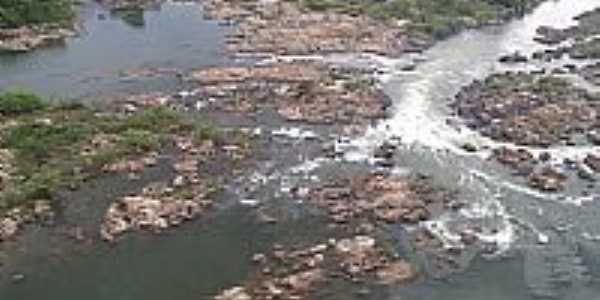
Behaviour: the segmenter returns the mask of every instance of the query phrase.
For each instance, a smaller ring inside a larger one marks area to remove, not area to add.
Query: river
[[[338,145],[344,152],[344,161],[330,161],[314,155],[302,155],[286,164],[274,163],[256,175],[264,198],[293,181],[299,181],[339,169],[357,165],[370,168],[372,151],[384,142],[402,141],[397,172],[417,172],[433,176],[439,182],[459,188],[468,205],[462,210],[445,214],[426,224],[449,246],[461,247],[457,234],[461,228],[475,224],[483,229],[479,239],[498,245],[494,251],[485,255],[468,251],[462,257],[463,271],[442,280],[431,280],[369,296],[337,294],[321,297],[327,299],[524,300],[546,298],[573,300],[596,299],[600,293],[600,260],[598,187],[593,188],[588,196],[580,196],[585,185],[574,180],[565,192],[551,196],[528,189],[523,180],[511,176],[509,171],[486,159],[486,150],[473,154],[462,150],[461,145],[468,142],[485,149],[496,144],[461,125],[459,121],[453,119],[447,106],[449,99],[470,82],[510,68],[497,62],[498,56],[517,51],[528,54],[543,47],[532,40],[539,25],[567,27],[575,16],[600,5],[597,0],[560,0],[546,2],[525,17],[501,26],[466,31],[439,43],[421,55],[392,60],[369,56],[334,56],[325,59],[338,62],[374,65],[383,71],[381,84],[393,101],[391,117],[371,127],[364,136],[343,139]],[[0,285],[0,299],[208,299],[222,288],[238,283],[251,269],[247,257],[278,240],[310,237],[322,226],[318,222],[300,217],[292,218],[276,227],[265,226],[254,222],[248,208],[234,204],[243,196],[231,194],[231,202],[210,219],[192,224],[168,235],[129,237],[116,247],[94,246],[65,250],[63,246],[45,248],[43,228],[21,246],[20,253],[26,253],[17,264],[27,280]],[[180,4],[166,4],[159,10],[147,12],[145,26],[136,29],[117,18],[98,18],[107,13],[93,4],[86,4],[81,13],[86,33],[61,47],[36,51],[25,56],[0,58],[0,87],[25,86],[46,95],[77,97],[134,91],[173,85],[172,79],[125,82],[119,75],[120,71],[140,67],[178,68],[201,67],[226,63],[219,42],[224,32],[216,23],[203,20],[200,7]],[[558,147],[551,150],[555,158],[578,157],[597,148]],[[416,63],[414,71],[401,70],[408,63]],[[541,64],[529,64],[527,68],[546,67]],[[317,135],[327,137],[326,133],[317,131]]]

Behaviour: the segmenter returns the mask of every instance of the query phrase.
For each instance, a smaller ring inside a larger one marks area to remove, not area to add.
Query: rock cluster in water
[[[506,73],[493,75],[482,81],[476,81],[461,90],[454,100],[452,106],[458,115],[465,121],[466,125],[495,140],[521,145],[545,147],[563,144],[569,145],[579,143],[588,138],[589,142],[594,142],[586,133],[600,128],[600,124],[597,120],[600,110],[600,105],[595,101],[597,97],[582,89],[577,88],[561,78],[546,76],[539,76],[523,73]]]
[[[234,112],[254,112],[266,108],[271,108],[288,121],[301,121],[311,123],[363,123],[370,120],[384,117],[388,101],[384,94],[373,87],[373,83],[363,75],[350,71],[346,72],[310,63],[292,63],[290,64],[277,64],[264,67],[220,68],[201,70],[190,74],[189,79],[199,84],[194,93],[212,101],[223,110]]]
[[[63,41],[68,37],[75,36],[75,31],[54,25],[39,25],[37,26],[29,26],[12,29],[0,29],[0,52],[25,52],[54,43]]]
[[[567,54],[574,59],[596,59],[600,58],[600,40],[598,36],[600,33],[600,9],[595,9],[576,17],[577,24],[563,29],[559,29],[547,26],[540,27],[537,31],[538,36],[534,39],[538,42],[552,46],[559,45],[555,52],[562,54]],[[570,45],[561,45],[562,42],[573,41]]]
[[[367,52],[390,56],[397,56],[405,52],[422,49],[428,45],[424,41],[410,38],[406,31],[404,22],[391,23],[379,21],[363,15],[351,15],[335,12],[319,12],[303,9],[296,1],[262,1],[212,0],[205,3],[205,10],[210,18],[235,22],[237,27],[227,40],[227,45],[233,52],[258,53],[265,53],[279,55],[303,55],[327,53],[354,53]]]
[[[599,86],[600,86],[600,63],[597,63],[593,64],[589,64],[578,70],[578,74],[579,74],[588,82],[594,85]],[[600,138],[598,141],[599,145],[600,143]]]
[[[422,182],[404,177],[374,174],[367,176],[361,176],[332,182],[312,190],[309,196],[310,201],[327,209],[330,217],[335,223],[346,223],[358,218],[368,218],[373,217],[378,220],[387,223],[405,223],[414,224],[429,219],[432,215],[433,207],[449,204],[452,199],[451,194],[436,189],[426,182]]]
[[[34,221],[44,222],[51,221],[54,216],[54,213],[50,205],[49,201],[43,200],[35,200],[30,208],[15,208],[3,214],[0,218],[0,243],[12,239],[16,236],[26,223],[30,223]]]
[[[382,284],[401,284],[414,280],[417,276],[417,271],[412,265],[403,260],[389,257],[371,236],[359,235],[338,240],[330,239],[327,243],[323,243],[299,250],[286,250],[280,245],[274,246],[272,252],[267,255],[260,253],[254,255],[252,259],[260,267],[260,271],[242,286],[236,286],[225,290],[219,295],[215,297],[216,300],[269,299],[310,299],[314,292],[338,276],[356,283],[370,278]]]
[[[360,175],[334,180],[312,189],[307,196],[309,202],[325,209],[331,220],[331,227],[353,232],[364,232],[371,233],[382,227],[400,224],[411,226],[417,226],[417,230],[410,232],[409,237],[414,243],[418,252],[428,256],[439,262],[431,271],[438,276],[450,273],[459,265],[454,263],[456,255],[460,255],[460,250],[453,252],[426,228],[420,226],[444,212],[452,211],[462,207],[462,203],[457,199],[454,191],[435,186],[430,179],[418,177],[407,177],[394,175],[373,173],[369,175]],[[469,245],[473,244],[478,240],[476,235],[465,233],[469,238]]]
[[[114,241],[116,237],[130,230],[146,230],[154,232],[159,232],[173,226],[177,226],[186,221],[191,220],[200,214],[213,203],[210,196],[215,190],[214,184],[216,179],[201,175],[200,166],[220,154],[226,156],[224,161],[243,158],[248,154],[244,146],[233,144],[216,145],[213,140],[206,140],[200,143],[195,142],[192,137],[178,137],[175,144],[180,152],[179,158],[173,165],[176,175],[172,182],[167,184],[151,184],[144,189],[141,194],[121,198],[110,206],[104,218],[101,230],[101,237],[107,241]],[[125,171],[132,171],[127,167]],[[145,164],[140,162],[141,167]],[[123,165],[128,166],[130,162]]]

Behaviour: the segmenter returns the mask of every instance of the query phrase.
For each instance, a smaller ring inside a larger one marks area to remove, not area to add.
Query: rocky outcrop
[[[595,9],[576,17],[577,24],[564,28],[560,29],[544,26],[537,29],[537,35],[534,40],[543,44],[552,45],[556,45],[568,41],[570,42],[568,46],[563,46],[559,47],[558,52],[563,53],[568,53],[569,57],[575,59],[596,59],[600,58],[600,39],[597,38],[600,32],[600,9]]]
[[[405,283],[415,278],[417,274],[415,268],[404,260],[391,261],[391,259],[382,254],[381,249],[377,247],[375,239],[368,236],[354,236],[356,237],[339,240],[335,246],[335,249],[339,266],[351,281],[357,281],[374,275],[377,282],[384,284],[396,284]]]
[[[0,243],[4,241],[14,239],[25,224],[34,220],[41,223],[51,221],[54,216],[54,213],[48,200],[36,200],[30,202],[30,207],[14,208],[0,216]]]
[[[477,81],[466,87],[456,96],[452,105],[458,115],[465,121],[466,125],[496,140],[522,145],[545,147],[560,144],[571,144],[575,142],[577,136],[598,126],[596,119],[600,112],[600,105],[594,100],[595,96],[582,89],[577,88],[566,81],[555,77],[539,77],[535,75],[520,73],[494,74],[483,81]]]
[[[386,256],[374,238],[367,236],[359,235],[339,240],[331,239],[326,243],[317,244],[303,249],[286,251],[281,245],[275,245],[272,252],[267,255],[258,253],[253,256],[253,261],[261,267],[260,271],[243,285],[224,290],[221,294],[215,297],[216,300],[247,299],[259,300],[276,299],[312,299],[312,293],[317,289],[330,283],[334,277],[338,277],[342,274],[342,278],[354,282],[359,282],[371,279],[381,284],[403,284],[415,279],[418,275],[416,269],[406,261]]]
[[[202,206],[196,201],[181,199],[172,196],[162,195],[162,197],[140,196],[127,196],[112,204],[107,213],[101,231],[102,238],[108,241],[113,241],[116,236],[132,229],[143,229],[158,232],[167,228],[178,225],[185,221],[193,219],[196,215],[202,211]]]
[[[16,235],[19,229],[21,221],[20,218],[9,217],[5,217],[5,218],[0,219],[0,242],[3,241],[10,239]]]
[[[429,219],[432,214],[430,208],[434,206],[443,206],[449,203],[452,197],[447,191],[437,190],[428,183],[403,177],[380,175],[369,175],[355,178],[339,180],[313,189],[308,197],[310,201],[326,209],[331,219],[336,223],[345,223],[357,219],[373,217],[382,222],[389,223],[405,223],[414,224]]]
[[[225,290],[219,295],[215,297],[215,300],[251,300],[253,299],[248,293],[244,287],[237,286],[229,289]]]
[[[548,45],[555,45],[561,43],[569,38],[569,34],[565,31],[560,29],[556,29],[548,26],[542,26],[537,28],[536,32],[537,36],[533,39],[540,43]]]
[[[230,144],[217,145],[212,139],[207,139],[200,142],[191,137],[185,136],[175,137],[175,145],[181,153],[173,165],[176,175],[171,183],[155,183],[147,186],[139,195],[125,196],[113,203],[106,212],[101,229],[101,235],[104,240],[111,242],[118,236],[130,230],[143,230],[153,232],[160,232],[168,228],[177,226],[198,216],[212,204],[211,194],[216,190],[213,184],[221,174],[211,177],[201,173],[200,166],[222,154],[223,163],[229,160],[243,159],[247,154],[247,150],[244,145]],[[140,165],[146,165],[142,161]]]
[[[595,172],[600,173],[600,156],[598,156],[593,154],[589,154],[585,157],[584,162],[585,164]]]
[[[584,67],[579,70],[578,73],[579,74],[590,83],[597,86],[600,86],[600,63],[594,63],[596,64],[591,64]],[[600,138],[598,138],[598,144],[600,144]]]
[[[531,174],[528,178],[528,183],[530,187],[546,192],[556,192],[560,191],[564,189],[564,184],[567,179],[566,175],[552,167],[545,167],[539,172]]]
[[[227,44],[231,51],[246,53],[265,53],[281,55],[304,55],[330,53],[353,53],[366,52],[390,56],[397,56],[407,51],[411,51],[417,48],[423,48],[424,42],[409,38],[404,27],[406,22],[388,23],[372,19],[364,15],[352,15],[335,12],[320,12],[304,9],[296,2],[282,1],[263,1],[211,0],[206,3],[205,9],[209,17],[216,19],[236,22],[237,27],[235,33],[229,36]]]
[[[342,70],[315,63],[279,63],[266,66],[205,69],[189,73],[188,80],[199,85],[192,93],[196,99],[211,99],[213,107],[226,111],[247,114],[271,108],[288,121],[300,121],[312,123],[327,124],[334,122],[344,124],[364,124],[371,120],[384,117],[389,102],[384,94],[375,88],[372,81],[356,70]]]
[[[386,265],[380,268],[377,272],[377,276],[380,282],[387,285],[391,285],[403,283],[415,278],[416,272],[414,267],[410,264],[404,261],[398,261]]]
[[[74,36],[75,32],[69,29],[51,25],[40,25],[38,26],[23,27],[14,29],[0,29],[0,52],[26,52],[58,42],[62,42],[68,37]]]
[[[501,56],[499,59],[499,62],[512,64],[519,63],[524,63],[528,62],[528,57],[524,55],[517,51],[513,53]]]
[[[524,149],[513,149],[505,147],[499,147],[501,148],[494,149],[492,157],[497,161],[511,168],[517,172],[522,175],[527,175],[533,171],[533,163],[534,157],[531,153]]]

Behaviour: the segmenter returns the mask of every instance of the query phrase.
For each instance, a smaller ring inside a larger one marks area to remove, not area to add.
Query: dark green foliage
[[[0,0],[0,28],[13,28],[25,25],[48,23],[63,23],[73,18],[74,14],[71,0]]]
[[[3,146],[16,150],[18,159],[24,162],[42,162],[49,158],[52,153],[66,151],[72,146],[80,142],[89,135],[92,131],[84,122],[66,122],[62,124],[39,124],[33,121],[9,129],[3,140]]]
[[[14,115],[29,113],[39,110],[44,109],[46,105],[39,97],[31,93],[23,91],[13,91],[0,94],[0,114],[9,116]]]
[[[125,120],[119,129],[134,129],[166,133],[178,130],[182,125],[179,114],[167,108],[152,108],[146,110],[139,114],[130,117]]]
[[[122,138],[119,142],[121,147],[132,150],[132,151],[141,153],[149,151],[156,149],[160,146],[161,142],[161,137],[151,132],[144,130],[133,129],[129,129],[121,133]]]

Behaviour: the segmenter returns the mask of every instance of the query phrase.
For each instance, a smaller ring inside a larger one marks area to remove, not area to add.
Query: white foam
[[[260,201],[256,199],[242,199],[238,201],[240,202],[239,203],[246,206],[255,207],[259,205],[260,203]]]
[[[272,135],[279,136],[281,136],[293,139],[314,139],[318,138],[318,135],[313,131],[309,130],[305,130],[301,128],[295,127],[283,127],[279,129],[277,129],[272,131]]]
[[[300,164],[290,168],[290,172],[293,174],[297,174],[301,173],[304,174],[309,173],[319,168],[324,162],[328,161],[328,159],[324,158],[316,158],[314,159],[305,161]]]

